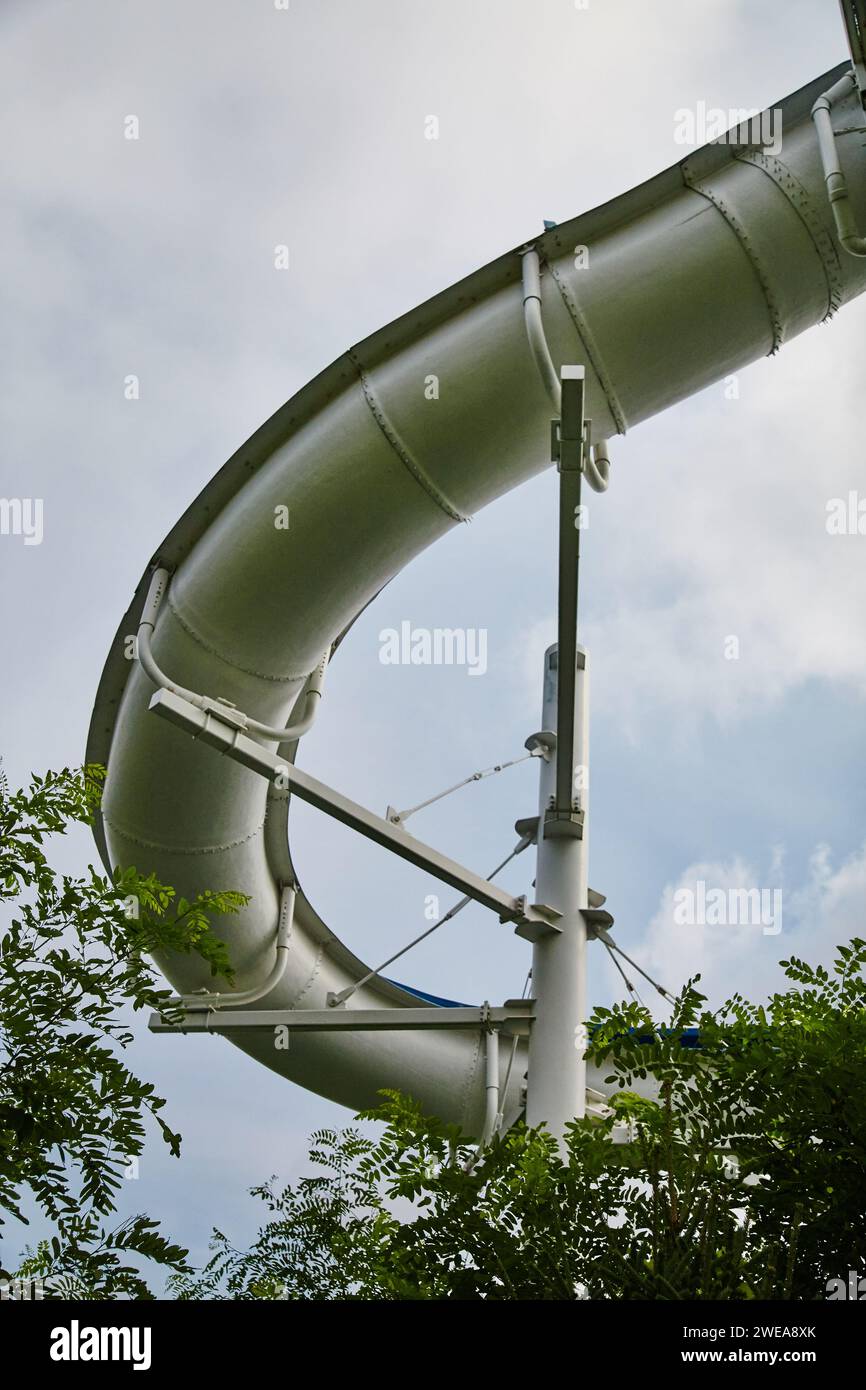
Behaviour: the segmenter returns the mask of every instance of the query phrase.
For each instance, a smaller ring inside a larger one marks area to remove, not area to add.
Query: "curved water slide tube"
[[[237,971],[235,988],[267,1009],[324,1009],[328,996],[357,982],[367,968],[322,920],[299,886],[290,925],[276,951],[282,889],[298,880],[287,837],[289,793],[148,712],[155,688],[141,661],[127,660],[126,638],[136,632],[155,570],[170,576],[153,632],[152,657],[183,688],[224,698],[266,725],[296,724],[306,709],[309,674],[380,589],[421,551],[494,499],[549,466],[550,401],[527,338],[520,248],[516,248],[350,349],[276,412],[212,479],[158,548],[119,627],[100,682],[86,758],[107,764],[108,776],[97,840],[105,866],[129,865],[154,873],[188,897],[205,888],[237,889],[251,897],[239,916],[218,921]],[[821,323],[866,287],[866,261],[840,241],[812,108],[831,87],[829,157],[836,153],[845,187],[847,221],[866,228],[866,150],[860,97],[842,65],[781,103],[782,149],[724,142],[708,145],[630,192],[538,237],[543,325],[554,364],[583,363],[594,439],[612,438]],[[234,1030],[231,1040],[257,1060],[310,1090],[355,1109],[375,1104],[380,1087],[396,1087],[415,1096],[426,1109],[479,1134],[485,1112],[485,1049],[480,1031],[293,1033],[289,1051],[276,1051],[269,1031]],[[347,1008],[418,1008],[419,993],[377,977],[351,995]],[[214,987],[199,961],[183,957],[159,962],[176,988],[185,993]],[[501,1102],[506,1124],[517,1115],[526,1063],[522,1044]],[[425,377],[441,380],[436,406],[424,398]],[[273,526],[278,506],[290,507],[290,533]],[[589,248],[589,268],[575,266],[577,246]],[[504,1047],[499,1063],[504,1084],[510,1048]],[[296,742],[278,750],[293,759]]]

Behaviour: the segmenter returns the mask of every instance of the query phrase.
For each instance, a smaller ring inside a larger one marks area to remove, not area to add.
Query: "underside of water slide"
[[[154,679],[129,650],[158,573],[159,605],[151,631],[152,660],[178,687],[225,700],[266,726],[293,726],[309,701],[311,674],[385,584],[424,549],[493,500],[550,466],[548,393],[526,332],[524,246],[515,248],[346,352],[275,413],[213,478],[158,547],[119,626],[99,684],[86,755],[109,769],[97,842],[104,864],[153,872],[188,898],[205,889],[235,889],[250,896],[245,911],[215,924],[228,943],[239,995],[224,994],[220,1008],[238,1007],[245,994],[262,1010],[321,1011],[368,972],[341,938],[343,924],[325,924],[303,892],[303,867],[292,860],[287,826],[293,793],[153,714]],[[764,125],[783,137],[771,145],[733,139],[708,145],[630,192],[535,238],[544,333],[553,364],[584,364],[586,407],[596,440],[613,438],[830,318],[866,286],[866,261],[856,229],[866,227],[866,148],[860,91],[847,63],[786,99]],[[306,1088],[354,1109],[374,1104],[381,1087],[399,1088],[470,1134],[480,1133],[486,1108],[483,1029],[296,1031],[287,1050],[277,1050],[267,1030],[238,1028],[230,1039],[257,1060]],[[344,1009],[405,1010],[436,1000],[376,975],[349,996]],[[521,1111],[526,1042],[498,1058],[501,1111],[506,1125]],[[183,995],[214,987],[200,961],[184,957],[159,962]],[[287,885],[297,884],[278,970],[275,955]],[[291,512],[290,535],[274,526],[275,508]],[[293,736],[277,749],[292,764],[301,743]],[[424,393],[430,376],[440,381],[435,406]],[[826,91],[832,97],[816,120],[812,109]],[[250,728],[248,737],[273,751],[276,745]],[[604,1088],[592,1069],[587,1084]]]

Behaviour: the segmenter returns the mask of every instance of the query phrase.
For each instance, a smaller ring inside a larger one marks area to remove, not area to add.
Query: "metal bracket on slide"
[[[543,934],[560,930],[556,924],[559,912],[542,904],[529,904],[524,896],[516,898],[385,819],[378,816],[278,756],[245,732],[213,706],[203,710],[172,690],[160,689],[151,697],[150,710],[270,781],[273,785],[301,799],[495,912],[501,921],[515,921],[517,932],[533,941]]]

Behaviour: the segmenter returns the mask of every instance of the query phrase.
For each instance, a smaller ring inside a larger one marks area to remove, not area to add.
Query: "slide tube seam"
[[[180,609],[176,599],[169,588],[166,601],[171,612],[185,632],[202,650],[215,657],[231,670],[276,685],[287,684],[296,684],[304,681],[310,676],[308,672],[283,676],[276,676],[238,663],[202,636],[196,629],[189,619]]]
[[[304,997],[306,996],[318,977],[325,952],[325,943],[319,943],[314,963],[310,975],[293,1000],[289,1007],[293,1010],[299,1008]]]
[[[783,320],[770,280],[763,267],[746,229],[737,216],[721,196],[713,190],[708,181],[692,177],[687,161],[683,166],[683,178],[686,186],[713,205],[736,237],[758,280],[764,296],[770,321],[772,337],[772,346],[768,355],[775,355],[784,343],[785,335]]]
[[[250,842],[263,833],[265,821],[246,835],[230,841],[203,846],[183,846],[176,843],[168,844],[140,837],[135,833],[126,829],[103,811],[103,820],[106,825],[125,840],[142,848],[180,856],[193,856],[218,854],[241,846]]]
[[[472,519],[459,511],[440,490],[417,460],[412,456],[388,418],[376,394],[369,378],[354,349],[350,349],[347,354],[357,371],[364,398],[375,421],[391,448],[409,473],[441,510],[456,522],[464,523]]]
[[[585,317],[574,296],[560,274],[554,262],[550,260],[548,267],[561,296],[564,305],[572,321],[585,350],[588,363],[599,382],[619,434],[625,435],[628,427],[625,413],[612,381],[603,364],[600,353]]]
[[[822,222],[819,212],[805,187],[782,161],[763,150],[743,150],[736,152],[735,158],[741,163],[753,165],[772,181],[800,219],[811,239],[822,266],[827,283],[828,297],[828,309],[823,322],[829,321],[842,306],[844,292],[839,255],[834,240]]]

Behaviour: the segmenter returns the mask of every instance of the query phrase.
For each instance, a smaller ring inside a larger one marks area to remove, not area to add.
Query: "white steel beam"
[[[416,1008],[295,1010],[243,1010],[203,1008],[189,1010],[181,1021],[174,1024],[155,1012],[150,1017],[149,1028],[153,1033],[224,1032],[253,1029],[266,1030],[284,1026],[290,1031],[315,1032],[359,1031],[387,1031],[493,1029],[512,1036],[526,1036],[534,1015],[534,1000],[509,1000],[502,1006],[428,1006]]]

